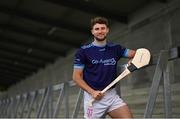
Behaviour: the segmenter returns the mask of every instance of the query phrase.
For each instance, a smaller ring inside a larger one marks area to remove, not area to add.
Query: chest
[[[111,49],[101,48],[96,49],[90,50],[86,52],[86,60],[87,64],[92,65],[107,65],[105,66],[110,65],[115,65],[117,61],[117,54],[115,50]]]

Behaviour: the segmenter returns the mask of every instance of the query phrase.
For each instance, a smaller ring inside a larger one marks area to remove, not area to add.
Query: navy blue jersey
[[[83,69],[83,78],[87,84],[91,87],[96,90],[102,90],[116,78],[116,68],[118,60],[122,57],[127,57],[128,55],[128,49],[121,46],[122,45],[117,45],[109,42],[104,46],[95,46],[95,45],[91,43],[83,46],[76,52],[75,57],[74,64],[74,68],[79,68]]]

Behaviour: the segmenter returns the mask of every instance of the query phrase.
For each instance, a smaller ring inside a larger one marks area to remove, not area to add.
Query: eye
[[[103,27],[100,29],[105,30],[105,27]]]
[[[99,30],[99,28],[95,28],[95,30]]]

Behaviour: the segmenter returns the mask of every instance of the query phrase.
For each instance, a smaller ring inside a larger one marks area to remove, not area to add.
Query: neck
[[[97,46],[105,46],[107,42],[106,43],[106,39],[102,41],[99,41],[94,38],[93,44]]]

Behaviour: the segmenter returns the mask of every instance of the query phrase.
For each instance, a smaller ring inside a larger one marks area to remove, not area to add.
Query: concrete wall
[[[175,47],[180,44],[179,36],[180,32],[180,23],[179,25],[180,17],[180,4],[179,0],[173,0],[167,4],[158,2],[149,5],[137,11],[129,16],[130,20],[128,25],[117,23],[113,23],[108,39],[113,42],[120,43],[124,46],[134,49],[142,47],[146,47],[150,50],[152,54],[156,54],[163,49],[167,49],[171,47]],[[39,70],[39,72],[31,76],[17,84],[13,85],[7,92],[8,95],[14,95],[25,92],[35,90],[41,88],[47,87],[47,86],[72,80],[73,61],[74,55],[76,48],[70,52],[68,56],[64,58],[59,58],[54,64],[50,64],[44,69]],[[124,84],[130,84],[131,87],[138,86],[143,86],[139,84],[146,83],[150,85],[154,72],[154,67],[151,67],[146,70],[142,70],[141,72],[137,72],[127,78],[130,80],[124,80]],[[175,77],[176,82],[180,76],[178,72],[180,65],[180,60],[175,60],[177,61],[172,62],[170,66]],[[123,59],[120,63],[121,65],[127,61]]]

